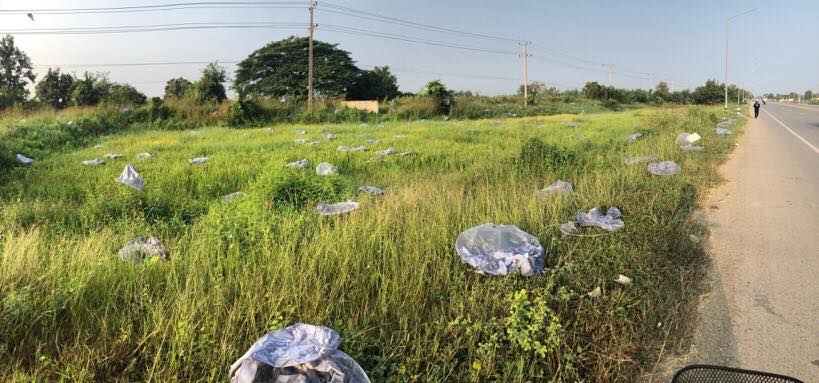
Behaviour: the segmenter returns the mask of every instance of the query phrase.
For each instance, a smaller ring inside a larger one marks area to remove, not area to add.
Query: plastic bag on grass
[[[229,203],[239,198],[245,197],[246,193],[239,191],[237,192],[229,193],[221,198],[221,201],[225,203]]]
[[[337,168],[331,164],[326,162],[321,162],[323,163],[318,164],[316,168],[316,174],[320,176],[326,176],[333,175],[337,174]]]
[[[328,134],[324,134],[323,137],[328,140],[336,139],[338,137],[334,134],[326,133]]]
[[[246,353],[230,366],[230,383],[370,383],[369,379],[359,365],[345,353],[338,349],[342,338],[335,331],[326,327],[299,323],[286,328],[269,332],[255,342]]]
[[[635,142],[642,136],[642,133],[633,133],[628,136],[627,141],[628,142],[630,143]]]
[[[652,161],[658,158],[654,155],[646,155],[648,156],[636,157],[623,157],[622,160],[623,164],[628,165],[639,164],[637,163]]]
[[[728,135],[732,134],[732,131],[728,129],[720,127],[716,128],[714,130],[717,135]]]
[[[147,238],[139,237],[132,240],[119,250],[117,254],[120,259],[124,261],[129,261],[137,263],[141,263],[153,257],[157,257],[162,260],[167,260],[168,254],[167,250],[157,238],[151,236]]]
[[[336,215],[348,213],[358,209],[360,203],[352,201],[345,202],[341,202],[332,204],[318,204],[317,209],[318,213],[323,216]]]
[[[463,261],[474,268],[477,273],[499,276],[517,272],[523,276],[534,276],[541,273],[545,268],[544,250],[537,238],[521,230],[513,225],[496,225],[491,222],[468,229],[459,235],[455,244],[458,253]]]
[[[345,146],[339,146],[335,149],[338,151],[365,151],[369,150],[368,147],[364,146],[351,147]]]
[[[143,153],[139,153],[137,156],[138,159],[151,159],[155,158],[155,155],[145,152]]]
[[[579,227],[578,229],[575,221],[569,221],[560,225],[559,224],[559,229],[562,234],[565,235],[576,235],[580,233]]]
[[[681,133],[681,134],[677,136],[676,140],[675,140],[678,146],[681,146],[695,143],[696,142],[701,139],[701,135],[700,137],[696,132],[694,133]]]
[[[704,147],[700,146],[690,145],[692,144],[688,144],[680,146],[680,149],[684,151],[700,151],[704,150]]]
[[[363,185],[358,188],[358,191],[361,192],[370,194],[374,196],[379,196],[384,194],[383,190],[377,187],[370,185]]]
[[[388,148],[386,149],[377,151],[377,154],[382,155],[390,155],[395,154],[395,150],[392,148]]]
[[[650,173],[657,175],[666,176],[675,175],[681,172],[681,167],[673,161],[664,161],[657,163],[652,163],[648,164],[647,169]]]
[[[94,159],[81,161],[82,164],[88,166],[96,166],[101,165],[105,163],[105,161],[97,158]]]
[[[115,180],[127,186],[140,191],[144,188],[144,181],[141,175],[139,175],[133,167],[129,164],[127,164],[120,176]]]
[[[193,165],[199,164],[203,164],[208,161],[208,157],[204,156],[200,157],[196,157],[189,160],[189,163]]]
[[[306,134],[306,131],[304,130],[298,130],[297,129],[296,134],[302,135]]]
[[[622,229],[624,226],[624,222],[620,219],[621,213],[617,207],[610,207],[605,215],[604,215],[595,207],[586,212],[578,212],[576,217],[577,221],[583,227],[596,226],[608,231],[616,231]]]
[[[123,157],[121,156],[123,155],[116,153],[108,153],[103,156],[110,159],[115,159]]]
[[[30,165],[35,163],[35,160],[18,153],[17,155],[16,153],[16,158],[18,161],[19,162],[24,165]]]
[[[310,165],[310,164],[309,160],[305,159],[301,159],[287,164],[286,166],[293,169],[301,169],[305,168]]]
[[[296,140],[295,138],[294,143],[304,143],[308,140],[301,138],[297,139]]]
[[[573,186],[571,183],[560,180],[558,180],[553,183],[545,188],[540,190],[536,194],[540,196],[545,196],[558,193],[564,193],[569,194],[573,192]]]

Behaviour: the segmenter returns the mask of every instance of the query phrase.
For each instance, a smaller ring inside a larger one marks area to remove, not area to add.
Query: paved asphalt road
[[[759,118],[749,122],[736,150],[721,171],[727,182],[712,192],[706,206],[705,219],[711,230],[709,245],[713,266],[709,280],[710,288],[700,305],[700,321],[689,354],[666,365],[665,382],[669,381],[667,373],[684,365],[698,363],[724,365],[773,372],[795,377],[807,382],[819,382],[819,107],[768,103],[762,106]]]

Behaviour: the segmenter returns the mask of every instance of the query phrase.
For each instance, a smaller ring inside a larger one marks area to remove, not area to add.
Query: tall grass
[[[636,381],[654,362],[665,338],[675,339],[685,327],[703,260],[702,249],[688,238],[704,231],[689,219],[700,194],[717,180],[714,168],[732,148],[734,136],[714,136],[717,109],[677,109],[461,122],[387,122],[384,127],[344,124],[325,127],[339,139],[323,140],[319,125],[284,125],[268,130],[208,128],[200,136],[176,131],[125,131],[84,143],[75,150],[49,156],[30,168],[14,168],[0,187],[0,381],[225,381],[228,368],[262,333],[299,321],[335,327],[343,337],[342,348],[362,365],[373,381]],[[547,250],[547,270],[543,276],[494,278],[475,274],[455,255],[454,240],[462,230],[487,222],[514,224],[537,237]],[[557,225],[594,206],[618,206],[624,214],[626,229],[613,234],[589,237],[560,237]],[[135,265],[117,260],[116,251],[134,236],[157,235],[170,250],[170,261]],[[647,173],[644,165],[622,166],[621,156],[649,154],[679,162],[684,172],[664,179]],[[321,179],[308,168],[302,175],[283,168],[285,163],[303,158],[335,164],[341,173],[332,180]],[[336,145],[358,145],[418,152],[418,156],[390,157],[385,163],[367,161],[375,152],[336,152]],[[318,217],[314,202],[336,202],[348,199],[359,200],[362,208],[344,217]],[[529,166],[540,159],[520,152],[529,138],[542,139],[545,149],[562,151],[549,166]],[[144,192],[134,192],[113,181],[125,163],[132,163],[147,181]],[[684,153],[673,145],[677,132],[698,130],[707,151]],[[559,177],[575,184],[574,195],[543,199],[533,194]],[[99,167],[83,167],[79,162],[112,151],[125,156]],[[361,183],[385,188],[383,198],[355,194]],[[293,143],[299,128],[323,143],[313,146]],[[635,279],[628,288],[612,282],[619,272]],[[227,204],[220,197],[241,189],[248,195]],[[211,158],[204,166],[190,166],[186,159],[203,155]],[[605,290],[602,298],[590,299],[584,294],[599,285]],[[626,145],[627,134],[643,131],[642,140]],[[154,152],[154,160],[135,160],[137,152]],[[578,122],[578,129],[560,124],[566,119]],[[367,137],[382,140],[378,145],[367,144]]]

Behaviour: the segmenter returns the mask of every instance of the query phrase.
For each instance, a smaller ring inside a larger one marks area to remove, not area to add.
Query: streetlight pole
[[[725,55],[725,71],[724,94],[724,108],[726,114],[728,110],[728,72],[729,64],[728,66],[729,36],[729,23],[731,20],[743,15],[750,13],[758,9],[759,8],[754,8],[738,14],[737,14],[726,19],[725,28],[726,26]]]

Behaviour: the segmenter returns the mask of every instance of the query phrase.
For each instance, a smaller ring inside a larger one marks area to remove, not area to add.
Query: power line
[[[306,27],[306,24],[294,23],[254,22],[222,23],[184,23],[149,25],[113,26],[99,27],[54,28],[30,29],[0,30],[0,33],[22,35],[83,35],[146,32],[169,31],[203,29],[244,29],[299,28]]]
[[[79,8],[59,8],[37,9],[0,9],[0,15],[4,14],[9,15],[24,15],[29,13],[36,14],[92,14],[146,12],[187,9],[209,9],[244,8],[303,8],[310,4],[306,2],[286,1],[240,1],[238,2],[183,2],[164,4],[135,6],[113,7]]]
[[[37,67],[72,68],[83,68],[106,67],[130,67],[153,66],[187,65],[206,65],[215,62],[222,64],[236,64],[241,61],[229,60],[225,61],[217,60],[215,61],[180,61],[158,62],[125,63],[104,63],[82,64],[47,64],[33,65]]]

